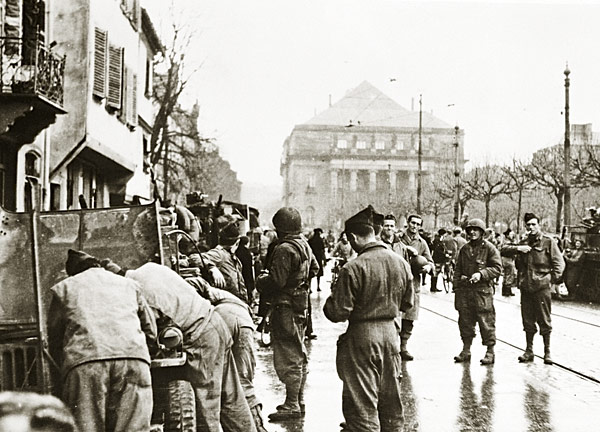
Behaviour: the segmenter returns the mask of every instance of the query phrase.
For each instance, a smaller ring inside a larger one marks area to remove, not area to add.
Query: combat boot
[[[407,339],[401,339],[401,349],[400,353],[401,359],[406,361],[410,361],[414,359],[414,356],[410,354],[407,350]]]
[[[471,355],[470,350],[472,342],[472,339],[464,339],[463,342],[463,348],[461,352],[456,356],[454,357],[454,361],[457,363],[467,362],[471,360]]]
[[[282,421],[301,418],[303,415],[300,408],[299,400],[298,400],[300,389],[302,385],[301,381],[302,377],[294,377],[285,383],[286,387],[286,398],[284,403],[276,407],[276,411],[268,416],[270,421]]]
[[[264,427],[264,423],[261,410],[262,410],[262,404],[258,404],[252,408],[251,407],[251,411],[257,431],[258,432],[267,432],[266,428]]]
[[[533,362],[534,358],[533,349],[533,341],[534,333],[526,333],[526,349],[524,353],[520,356],[518,358],[519,362],[525,363],[526,362]]]
[[[494,364],[495,360],[494,347],[495,346],[491,345],[487,347],[487,349],[486,353],[484,357],[484,358],[479,361],[483,365],[489,365]]]
[[[550,352],[550,334],[545,334],[544,336],[543,334],[544,348],[544,363],[548,365],[552,365],[553,363]]]

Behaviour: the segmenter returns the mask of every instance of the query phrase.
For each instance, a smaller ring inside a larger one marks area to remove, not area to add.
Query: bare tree
[[[497,165],[486,164],[482,166],[476,167],[466,173],[463,183],[463,187],[467,190],[474,200],[482,201],[485,206],[485,220],[486,226],[489,226],[490,206],[492,201],[498,196],[509,192],[509,180],[503,169]]]
[[[454,173],[450,171],[444,171],[439,173],[435,176],[436,186],[437,190],[441,197],[451,203],[453,203],[455,199],[456,181]],[[461,185],[459,192],[459,220],[460,220],[468,204],[473,198],[472,191],[466,188]]]
[[[564,178],[564,155],[561,146],[554,146],[535,152],[529,167],[529,173],[534,182],[538,185],[549,190],[556,200],[555,230],[558,234],[561,229],[561,225],[564,202],[565,185]],[[582,187],[583,183],[581,178],[573,175],[574,170],[571,170],[571,187],[575,189]]]
[[[600,146],[589,144],[578,147],[572,160],[575,177],[578,182],[586,186],[600,186]]]
[[[517,227],[517,233],[520,233],[521,223],[521,216],[523,196],[524,192],[531,189],[534,183],[528,165],[521,161],[513,157],[512,162],[512,166],[505,166],[501,168],[509,181],[507,189],[505,192],[511,195],[516,195],[517,199],[517,213],[516,217]]]
[[[171,39],[169,45],[163,49],[162,56],[155,61],[157,68],[163,72],[154,75],[153,90],[153,97],[158,107],[153,126],[147,158],[154,179],[154,168],[157,164],[162,163],[163,189],[163,197],[168,194],[170,170],[173,164],[168,162],[170,158],[170,152],[174,150],[171,146],[173,142],[173,136],[181,132],[174,132],[170,131],[173,116],[179,108],[180,98],[187,86],[192,75],[198,70],[200,66],[193,68],[188,72],[186,60],[188,51],[195,36],[195,32],[190,25],[178,24],[174,18],[170,28]],[[155,183],[155,196],[157,195],[156,182]]]

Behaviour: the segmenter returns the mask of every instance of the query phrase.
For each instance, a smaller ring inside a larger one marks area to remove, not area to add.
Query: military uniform
[[[495,311],[493,303],[493,287],[494,279],[500,275],[502,270],[502,264],[499,252],[491,243],[481,238],[480,240],[467,242],[459,251],[454,276],[453,285],[455,289],[455,308],[459,313],[458,321],[461,339],[470,344],[475,335],[475,325],[479,324],[483,345],[490,347],[496,345],[495,326]],[[480,282],[471,283],[467,280],[477,272],[481,274]]]
[[[222,273],[226,283],[225,290],[231,293],[245,302],[248,303],[248,293],[243,276],[242,265],[239,258],[221,245],[219,245],[209,251],[202,254],[202,257],[207,261],[215,265]]]
[[[152,394],[149,353],[144,334],[153,342],[156,338],[156,325],[152,313],[144,299],[137,284],[99,268],[90,268],[80,273],[68,278],[51,288],[52,297],[48,318],[49,346],[54,358],[60,363],[63,380],[63,399],[72,411],[80,430],[93,432],[116,431],[149,431],[152,408]]]
[[[336,363],[338,375],[343,382],[342,407],[348,430],[357,431],[397,431],[402,429],[403,419],[400,382],[401,378],[400,349],[397,326],[394,322],[401,310],[411,307],[412,294],[411,287],[412,277],[408,263],[381,242],[374,242],[366,245],[360,252],[357,258],[347,263],[341,270],[331,296],[327,299],[324,309],[325,317],[334,322],[350,321],[347,330],[338,340]]]
[[[555,241],[550,237],[541,233],[533,237],[529,236],[517,245],[505,245],[502,249],[502,254],[509,255],[517,254],[515,263],[518,272],[517,279],[517,285],[521,292],[521,312],[524,329],[529,341],[537,331],[536,324],[539,328],[541,336],[550,335],[552,329],[551,320],[551,284],[560,282],[565,265],[563,257]],[[520,244],[532,247],[529,253],[518,253],[517,248]]]
[[[412,355],[406,351],[406,345],[409,338],[411,337],[414,326],[414,320],[418,319],[420,304],[421,278],[420,275],[415,275],[412,281],[412,285],[414,294],[414,299],[413,306],[408,310],[403,313],[400,334],[403,356],[407,360],[412,360]],[[413,247],[417,252],[418,255],[423,256],[433,267],[433,262],[428,245],[424,239],[418,234],[413,237],[406,231],[400,238],[400,240],[404,245]]]
[[[214,312],[214,308],[209,301],[203,298],[183,279],[169,268],[153,263],[148,263],[135,270],[126,271],[126,277],[137,281],[145,298],[159,316],[168,318],[180,328],[184,335],[183,349],[187,353],[186,374],[195,390],[198,430],[210,432],[229,431],[257,431],[237,373],[232,351],[233,340],[227,327],[220,315]]]
[[[271,345],[273,349],[273,357],[274,367],[278,377],[286,386],[286,402],[278,408],[278,412],[270,415],[271,419],[279,417],[280,412],[293,417],[299,417],[304,409],[303,391],[306,380],[308,358],[304,340],[306,329],[306,319],[309,297],[309,281],[319,270],[318,264],[305,238],[300,234],[289,234],[280,239],[274,247],[268,268],[268,274],[261,275],[257,280],[257,287],[263,295],[268,294],[271,298],[272,311],[271,320]]]

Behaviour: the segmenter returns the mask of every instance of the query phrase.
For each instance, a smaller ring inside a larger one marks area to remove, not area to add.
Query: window
[[[145,71],[144,94],[147,98],[151,97],[153,93],[152,80],[153,82],[153,64],[152,59],[147,58],[146,60]]]
[[[108,58],[108,77],[107,100],[107,106],[116,109],[121,109],[122,103],[123,66],[123,48],[110,44],[109,43]]]
[[[358,149],[366,149],[366,141],[359,140],[358,142],[357,140],[356,147]]]
[[[93,94],[100,98],[104,98],[106,95],[106,76],[107,54],[107,32],[96,27],[95,30],[94,55],[94,64],[93,87]]]
[[[315,188],[316,186],[316,181],[315,174],[310,174],[308,177],[308,187],[311,188]]]
[[[38,184],[39,186],[40,168],[40,156],[36,153],[31,151],[25,154],[25,175],[24,198],[24,211],[30,211],[37,206],[39,196],[35,195],[39,193]]]
[[[346,149],[347,147],[347,142],[346,140],[338,139],[337,144],[337,148],[340,149]]]
[[[123,98],[121,111],[119,117],[119,119],[133,129],[138,125],[137,112],[137,75],[133,73],[132,69],[125,67],[124,75]]]
[[[404,141],[402,140],[398,140],[396,144],[396,149],[399,150],[403,150],[404,148]]]
[[[385,142],[381,140],[377,140],[375,144],[375,148],[378,150],[384,150],[385,148]]]
[[[131,26],[137,31],[141,21],[141,15],[140,0],[121,0],[121,7],[123,14],[127,17],[130,22]]]

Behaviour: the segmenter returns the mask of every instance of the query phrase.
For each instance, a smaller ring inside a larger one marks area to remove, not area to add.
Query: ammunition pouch
[[[292,309],[295,313],[303,314],[308,308],[309,294],[309,290],[307,284],[302,284],[301,286],[292,290],[290,294],[291,300],[290,304]]]

